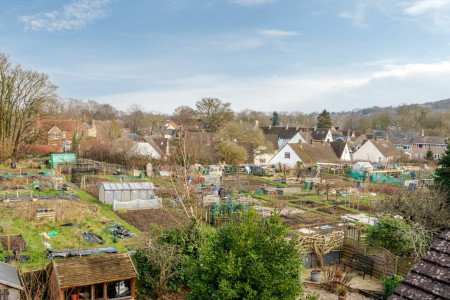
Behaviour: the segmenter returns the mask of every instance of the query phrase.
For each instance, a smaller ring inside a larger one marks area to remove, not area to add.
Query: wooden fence
[[[397,274],[399,275],[406,276],[409,272],[416,262],[416,259],[411,257],[400,257],[393,254],[386,249],[379,247],[370,247],[350,237],[345,237],[344,240],[342,254],[342,259],[350,259],[355,252],[369,257],[374,261],[373,272],[373,276],[379,278],[385,275]]]

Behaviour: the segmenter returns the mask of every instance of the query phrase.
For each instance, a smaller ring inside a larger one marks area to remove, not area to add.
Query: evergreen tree
[[[435,171],[435,181],[438,186],[444,189],[448,196],[449,201],[450,199],[450,144],[449,144],[444,155],[439,161],[439,165],[437,169]]]
[[[273,112],[273,115],[271,119],[272,123],[270,124],[273,126],[277,126],[281,123],[280,122],[279,116],[277,112]]]
[[[432,148],[428,148],[427,152],[426,153],[425,158],[430,161],[432,161],[434,159],[434,155],[431,149]]]
[[[326,128],[328,129],[332,127],[332,122],[330,113],[326,110],[324,110],[318,115],[317,120],[317,128]]]

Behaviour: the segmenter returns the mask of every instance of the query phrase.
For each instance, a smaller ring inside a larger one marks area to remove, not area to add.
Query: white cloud
[[[294,31],[290,31],[273,29],[264,29],[262,30],[258,30],[258,33],[263,36],[270,38],[282,38],[294,36],[296,36],[300,33]]]
[[[354,25],[358,27],[363,28],[367,27],[366,19],[367,5],[363,2],[359,2],[356,6],[353,11],[343,11],[338,15],[340,19],[341,18],[350,20]]]
[[[149,110],[158,110],[170,112],[179,105],[192,105],[202,97],[216,97],[232,103],[233,109],[238,110],[248,108],[267,111],[278,110],[293,110],[309,112],[316,111],[326,108],[335,111],[347,110],[378,105],[385,106],[403,103],[410,101],[421,102],[449,98],[448,83],[447,78],[450,78],[450,60],[433,63],[395,65],[387,65],[374,69],[370,72],[366,71],[368,65],[362,64],[361,71],[341,69],[332,74],[328,73],[286,76],[280,77],[276,76],[257,79],[246,79],[204,75],[169,80],[149,90],[127,93],[121,93],[101,96],[99,99],[119,106],[138,101]]]
[[[255,6],[262,5],[274,2],[276,0],[231,0],[231,2],[242,6],[246,6],[250,7],[251,6]]]
[[[55,10],[32,15],[19,17],[19,20],[24,23],[27,30],[40,31],[47,31],[52,32],[70,30],[79,30],[84,28],[95,21],[104,18],[108,15],[108,6],[111,0],[75,0],[70,3],[65,5],[59,10]]]
[[[450,0],[420,0],[412,3],[406,7],[405,12],[406,14],[411,15],[421,15],[441,9],[450,7]]]

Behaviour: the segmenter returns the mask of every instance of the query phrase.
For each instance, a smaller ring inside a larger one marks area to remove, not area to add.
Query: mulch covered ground
[[[188,218],[182,209],[174,208],[164,208],[162,209],[151,209],[137,210],[122,212],[116,212],[117,215],[128,223],[134,226],[140,230],[144,232],[148,232],[151,225],[156,225],[160,226],[164,228],[169,228],[178,227],[189,222]]]

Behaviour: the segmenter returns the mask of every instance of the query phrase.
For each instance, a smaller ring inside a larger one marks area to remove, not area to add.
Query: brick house
[[[89,137],[96,137],[97,134],[94,120],[88,123],[88,122],[77,120],[69,120],[61,119],[57,120],[51,119],[40,120],[39,125],[38,124],[39,129],[43,134],[42,142],[46,145],[55,147],[60,152],[67,152],[72,150],[72,142],[74,138]]]

